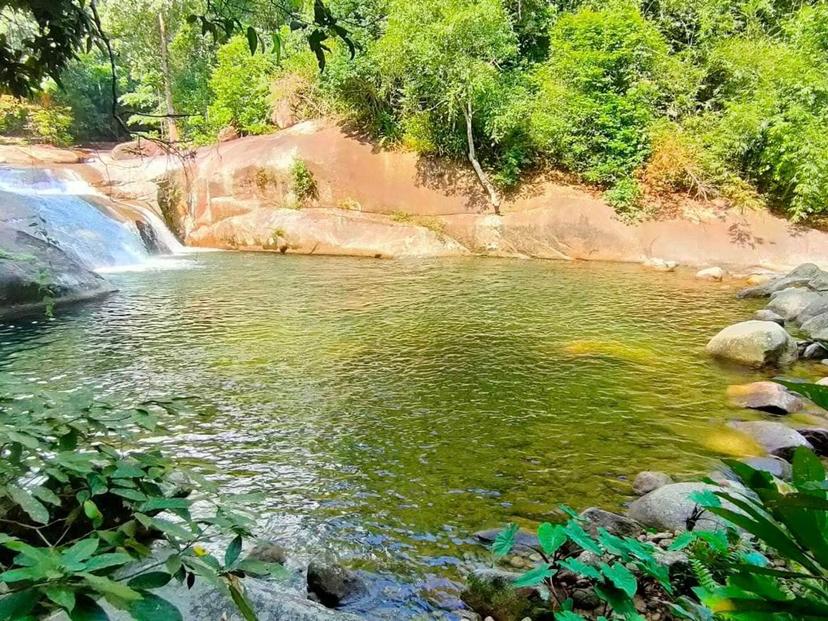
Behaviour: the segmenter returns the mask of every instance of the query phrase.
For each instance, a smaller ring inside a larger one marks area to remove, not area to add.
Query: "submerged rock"
[[[96,273],[90,271],[66,254],[58,247],[22,231],[0,226],[0,317],[19,315],[42,310],[52,303],[58,305],[98,298],[116,290],[110,283]]]
[[[592,507],[583,511],[580,516],[583,521],[583,528],[594,536],[597,536],[600,527],[615,535],[621,537],[635,537],[643,532],[642,526],[633,519],[598,508]]]
[[[731,404],[742,408],[759,410],[773,414],[789,414],[801,410],[805,405],[801,398],[791,393],[783,386],[777,383],[768,381],[762,381],[748,384],[730,386],[727,390],[727,395]]]
[[[630,506],[628,512],[630,517],[646,526],[662,530],[667,530],[676,532],[688,530],[688,520],[693,517],[697,509],[697,502],[690,497],[696,492],[713,491],[719,489],[709,484],[690,482],[688,483],[676,483],[663,486],[634,501]],[[694,529],[706,530],[717,529],[723,524],[721,519],[706,511],[702,511],[697,521],[692,525]]]
[[[752,320],[731,325],[712,338],[707,347],[708,353],[715,357],[753,367],[774,366],[786,366],[794,362],[797,356],[796,341],[780,326],[774,322]]]
[[[310,601],[301,593],[276,582],[248,578],[243,581],[245,590],[259,621],[358,621],[360,617],[326,608],[320,604]],[[182,614],[184,621],[217,621],[223,619],[230,621],[242,621],[243,618],[229,597],[209,585],[203,580],[197,580],[193,588],[189,590],[184,586],[173,583],[155,591],[158,595],[174,604]],[[121,611],[114,611],[107,604],[110,619],[114,621],[126,621],[132,617]]]
[[[648,258],[643,261],[644,266],[657,271],[671,272],[676,270],[679,264],[678,262],[670,260],[666,260],[658,258]]]
[[[656,471],[641,471],[635,478],[633,485],[633,489],[634,493],[640,496],[644,495],[666,485],[673,483],[672,478],[665,473]]]
[[[357,574],[338,565],[319,561],[312,561],[308,567],[307,576],[308,593],[326,607],[331,608],[339,607],[343,603],[360,595],[365,591],[365,586]]]
[[[718,281],[722,281],[724,279],[726,272],[720,267],[709,267],[711,268],[702,269],[696,273],[696,278],[704,280]]]
[[[515,547],[536,548],[540,545],[536,534],[526,529],[520,529],[515,538]],[[500,528],[477,531],[474,536],[481,542],[487,545],[493,544],[498,534],[504,529]]]
[[[812,447],[806,438],[795,430],[780,423],[765,421],[745,421],[729,423],[732,428],[753,438],[767,453],[785,458],[798,446]]]
[[[769,303],[767,309],[776,313],[781,316],[787,321],[792,321],[797,319],[807,308],[813,304],[823,300],[823,295],[805,288],[796,287],[782,290],[773,294]]]

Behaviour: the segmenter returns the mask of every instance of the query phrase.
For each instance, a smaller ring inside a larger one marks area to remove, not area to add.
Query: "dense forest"
[[[623,213],[640,213],[648,195],[683,193],[702,199],[721,197],[742,208],[766,204],[799,221],[828,211],[828,24],[828,3],[803,0],[614,0],[610,2],[547,0],[328,0],[325,5],[348,36],[328,38],[314,49],[308,47],[308,31],[267,0],[243,3],[245,27],[225,36],[202,16],[211,8],[202,0],[105,0],[98,3],[104,32],[108,33],[116,62],[118,103],[131,129],[189,145],[213,142],[222,129],[232,125],[241,135],[276,131],[281,113],[300,119],[334,114],[385,146],[411,149],[423,154],[480,161],[479,175],[495,204],[532,171],[556,169],[604,190],[607,200]],[[62,72],[59,85],[53,80],[28,100],[0,98],[0,135],[32,137],[59,144],[124,139],[124,133],[111,116],[110,57],[94,48],[77,56]],[[6,8],[1,26],[7,39],[26,37],[27,14]],[[293,7],[312,18],[314,3]]]

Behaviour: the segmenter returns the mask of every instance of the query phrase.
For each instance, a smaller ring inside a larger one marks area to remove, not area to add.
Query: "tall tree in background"
[[[508,15],[499,0],[425,0],[415,3],[405,0],[396,0],[389,17],[387,31],[378,44],[381,66],[386,77],[395,82],[403,107],[412,110],[432,110],[440,114],[447,127],[456,126],[461,119],[466,143],[466,154],[496,213],[500,207],[500,196],[478,160],[475,137],[478,104],[497,90],[501,67],[517,55],[519,46]]]

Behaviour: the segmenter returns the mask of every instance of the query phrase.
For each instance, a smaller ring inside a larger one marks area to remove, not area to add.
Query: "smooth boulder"
[[[89,270],[63,252],[59,247],[24,232],[0,225],[0,317],[16,316],[34,312],[41,312],[51,304],[58,305],[97,298],[115,292],[115,288],[101,276]]]
[[[365,592],[365,586],[360,578],[353,572],[336,564],[317,561],[312,561],[309,565],[307,572],[307,586],[309,595],[328,608],[336,608],[349,599],[353,599]]]
[[[707,346],[707,352],[714,357],[757,368],[767,366],[786,366],[793,363],[797,356],[797,348],[795,340],[780,326],[776,323],[765,321],[752,320],[732,325],[724,329],[711,339]]]
[[[747,409],[752,409],[780,415],[793,413],[801,410],[805,404],[800,397],[790,392],[783,386],[775,382],[764,381],[728,386],[727,396],[730,403],[735,406]]]
[[[637,536],[643,532],[642,525],[628,517],[613,513],[599,508],[592,507],[583,511],[580,516],[584,529],[594,536],[598,536],[598,529],[604,529],[614,535],[622,537],[633,537]]]
[[[816,316],[802,323],[800,328],[803,333],[813,340],[824,341],[828,341],[828,312]]]
[[[794,287],[777,292],[773,294],[769,303],[767,309],[780,315],[787,321],[794,321],[812,304],[822,301],[823,297],[821,294],[810,290],[806,288]]]
[[[804,436],[795,430],[780,423],[765,421],[744,421],[729,423],[732,428],[750,437],[769,454],[785,458],[789,456],[797,447],[802,446],[812,449],[812,446]]]
[[[799,266],[784,276],[778,277],[771,280],[766,283],[744,289],[737,294],[739,298],[749,298],[768,297],[774,293],[790,287],[807,287],[811,281],[823,273],[819,267],[813,264],[809,263]]]
[[[828,312],[828,294],[824,293],[814,293],[817,297],[800,312],[795,319],[798,324],[802,324],[820,315]]]
[[[713,281],[722,281],[727,273],[720,267],[710,267],[698,271],[695,275],[697,279]]]
[[[691,495],[698,492],[717,491],[717,487],[708,484],[693,482],[687,483],[675,483],[663,486],[634,501],[629,508],[628,513],[631,518],[648,527],[676,532],[689,530],[692,525],[692,530],[717,530],[722,524],[722,519],[704,510],[694,525],[687,522],[694,516],[698,505]]]
[[[784,327],[785,322],[784,318],[778,314],[770,310],[766,309],[762,309],[755,312],[753,316],[753,320],[764,321],[770,321]]]
[[[657,471],[641,471],[635,478],[633,484],[633,491],[637,496],[642,496],[666,485],[673,483],[672,478],[665,473]]]

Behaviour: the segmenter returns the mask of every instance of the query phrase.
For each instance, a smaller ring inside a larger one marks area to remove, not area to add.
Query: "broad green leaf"
[[[154,589],[162,587],[170,582],[172,578],[172,574],[165,572],[158,571],[154,572],[149,572],[135,577],[127,583],[129,587],[137,590]]]
[[[635,595],[637,588],[637,581],[635,577],[626,567],[621,564],[616,562],[611,565],[604,563],[600,565],[602,573],[610,580],[615,587],[624,592],[627,596],[631,598]]]
[[[100,544],[98,538],[87,538],[76,543],[62,553],[62,560],[66,563],[76,563],[84,561],[91,557],[97,550]]]
[[[45,589],[45,593],[49,599],[62,608],[67,611],[71,611],[75,606],[76,600],[74,590],[61,586],[53,586]]]
[[[555,613],[555,621],[586,621],[584,617],[576,613],[569,611],[559,611]]]
[[[88,518],[94,522],[101,520],[103,516],[95,503],[91,500],[85,500],[83,503],[83,507],[84,513]]]
[[[70,621],[109,621],[109,618],[105,611],[91,598],[87,596],[78,596],[75,607],[69,615]]]
[[[794,486],[799,487],[808,483],[825,481],[826,477],[825,469],[820,459],[810,450],[804,447],[798,447],[794,453],[792,464],[792,478]],[[825,492],[820,495],[825,498]]]
[[[111,595],[122,600],[131,601],[141,598],[141,594],[130,588],[124,584],[102,576],[98,576],[88,573],[78,573],[91,587],[103,595]]]
[[[552,570],[550,565],[544,563],[525,573],[513,581],[512,585],[516,588],[532,587],[541,583],[547,578],[553,576],[556,572]]]
[[[107,553],[96,556],[88,560],[85,565],[85,571],[92,572],[107,568],[124,565],[132,562],[135,560],[129,554],[117,552],[119,553]]]
[[[241,535],[237,535],[230,543],[225,553],[225,567],[231,567],[236,561],[241,553],[242,545],[242,539]]]
[[[116,470],[112,473],[111,478],[120,478],[124,479],[143,478],[147,475],[142,469],[134,465],[122,461],[117,464]]]
[[[124,498],[138,502],[143,502],[147,500],[147,496],[143,493],[135,489],[124,488],[122,487],[118,487],[111,490],[113,494],[120,496]]]
[[[7,433],[8,437],[11,441],[16,442],[23,445],[30,449],[38,449],[40,445],[39,441],[35,438],[27,434],[11,431]]]
[[[39,598],[38,592],[34,589],[26,589],[26,590],[0,597],[0,621],[16,621],[26,616],[34,607]]]
[[[570,520],[565,527],[565,532],[572,541],[584,550],[600,555],[604,552],[601,548],[583,528],[574,520]]]
[[[0,573],[0,582],[11,584],[9,583],[28,581],[35,581],[44,577],[44,568],[39,564],[30,567],[16,568]]]
[[[246,621],[259,621],[256,614],[238,582],[234,580],[230,580],[229,587],[231,597],[240,612]]]
[[[140,511],[147,513],[153,511],[179,509],[190,509],[191,503],[189,500],[181,498],[151,498],[140,507]]]
[[[38,486],[33,488],[31,493],[42,501],[59,507],[62,503],[61,499],[51,490],[42,486]]]
[[[515,539],[519,528],[517,524],[511,523],[499,532],[492,545],[492,552],[495,557],[501,558],[509,554],[514,546]]]
[[[49,521],[49,512],[43,504],[39,501],[29,492],[15,485],[10,484],[5,487],[8,494],[11,498],[34,521],[41,524],[47,524]]]
[[[546,555],[551,556],[555,554],[558,550],[567,540],[567,536],[563,526],[557,525],[554,526],[548,522],[544,522],[537,528],[537,534],[541,549]]]
[[[180,611],[170,602],[152,593],[144,593],[141,599],[132,602],[128,607],[128,611],[136,621],[182,621],[183,618]]]
[[[562,567],[580,576],[595,580],[602,580],[602,573],[596,568],[590,565],[588,565],[573,557],[565,559],[558,564]]]
[[[777,378],[776,377],[773,381],[784,386],[789,390],[805,397],[813,402],[818,406],[824,409],[828,409],[828,386],[810,383],[789,381]]]

